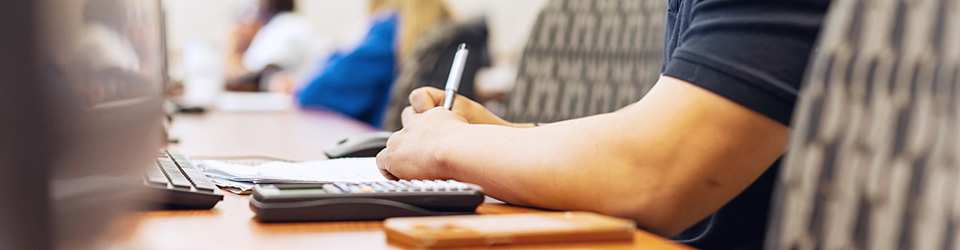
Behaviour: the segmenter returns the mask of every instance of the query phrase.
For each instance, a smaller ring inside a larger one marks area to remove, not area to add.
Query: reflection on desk
[[[231,194],[226,194],[223,201],[211,210],[161,211],[144,212],[131,215],[119,223],[113,233],[116,238],[107,244],[124,249],[403,249],[404,245],[387,241],[380,221],[344,222],[280,223],[271,224],[255,222],[253,213],[249,208],[249,197]],[[175,118],[172,131],[183,138],[181,145],[175,145],[186,154],[196,156],[221,156],[260,155],[293,160],[311,160],[324,159],[322,149],[333,145],[342,138],[375,130],[362,123],[333,113],[312,111],[292,111],[277,113],[231,113],[213,112],[200,116],[184,116]],[[496,248],[549,249],[577,248],[602,249],[690,249],[685,246],[671,242],[648,232],[637,230],[633,242],[588,243],[503,246]],[[486,202],[477,209],[479,214],[499,214],[536,212],[540,210]]]

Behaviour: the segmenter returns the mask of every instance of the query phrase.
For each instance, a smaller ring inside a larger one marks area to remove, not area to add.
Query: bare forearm
[[[616,133],[610,134],[610,130],[620,130],[611,120],[619,119],[620,114],[607,114],[538,127],[522,129],[498,126],[480,125],[466,126],[450,135],[444,145],[458,145],[442,149],[441,157],[449,177],[482,185],[488,194],[509,203],[561,210],[586,210],[634,218],[638,216],[631,208],[639,205],[633,202],[644,200],[641,196],[657,197],[658,182],[667,179],[659,168],[645,168],[632,164],[632,157],[623,157],[629,150],[617,150]]]
[[[647,229],[665,235],[675,234],[716,210],[743,190],[769,166],[783,150],[787,129],[771,120],[758,120],[759,114],[743,111],[743,107],[684,83],[672,83],[651,91],[653,95],[640,102],[615,113],[595,116],[526,129],[492,126],[470,125],[453,132],[444,145],[457,145],[442,149],[441,158],[450,177],[483,185],[491,196],[513,203],[562,210],[585,210],[631,218]],[[712,101],[692,103],[674,97],[682,94],[686,97]]]
[[[392,136],[387,148],[378,155],[378,166],[399,178],[450,178],[480,184],[492,196],[511,203],[560,210],[585,210],[634,219],[641,227],[659,234],[669,236],[680,232],[718,209],[746,188],[782,153],[788,131],[785,126],[724,98],[685,82],[664,76],[644,99],[617,112],[550,124],[532,128],[521,128],[522,124],[499,123],[499,120],[457,115],[441,108],[421,109],[419,115],[405,109],[405,128]],[[500,125],[469,125],[467,121],[487,120]]]

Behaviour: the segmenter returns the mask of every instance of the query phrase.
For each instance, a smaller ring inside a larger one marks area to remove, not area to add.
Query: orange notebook
[[[536,213],[493,215],[471,215],[424,217],[391,218],[384,221],[384,226],[388,240],[422,248],[437,247],[460,247],[542,243],[593,241],[632,241],[636,226],[633,221],[586,212],[545,212]]]

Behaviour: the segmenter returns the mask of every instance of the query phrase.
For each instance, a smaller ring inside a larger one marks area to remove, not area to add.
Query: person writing
[[[669,0],[662,75],[654,87],[640,100],[615,112],[548,124],[518,124],[504,121],[469,99],[457,96],[450,111],[440,107],[445,91],[432,88],[417,89],[409,95],[411,105],[402,113],[403,129],[394,134],[377,157],[378,166],[387,177],[397,179],[452,179],[481,185],[489,196],[514,204],[551,209],[592,211],[635,220],[640,228],[704,249],[762,249],[773,180],[777,173],[777,160],[785,151],[793,109],[804,70],[829,2],[825,0],[774,1],[690,0]]]

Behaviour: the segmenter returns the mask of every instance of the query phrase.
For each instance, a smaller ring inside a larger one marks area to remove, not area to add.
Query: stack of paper
[[[267,162],[257,165],[251,165],[212,160],[198,161],[196,165],[209,177],[220,186],[232,192],[239,193],[248,193],[256,184],[267,183],[314,183],[347,182],[382,181],[387,179],[379,172],[374,156],[363,158],[347,158],[327,160],[300,162],[289,162],[275,161]]]

